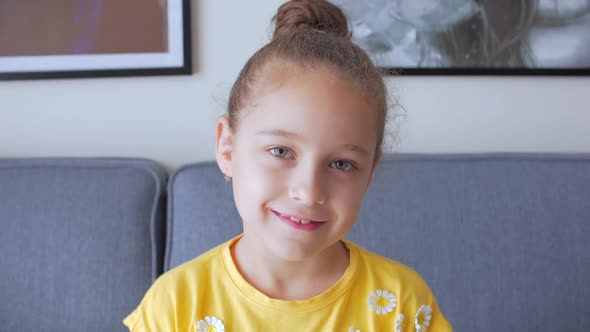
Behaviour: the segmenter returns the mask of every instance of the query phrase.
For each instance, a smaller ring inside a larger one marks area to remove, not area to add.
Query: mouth
[[[282,217],[287,218],[296,223],[304,224],[317,223],[323,223],[327,221],[323,220],[315,220],[311,218],[297,215],[293,215],[281,213],[274,210],[270,210],[274,213],[280,217]]]
[[[271,210],[279,219],[298,230],[311,231],[316,229],[322,226],[326,221],[313,220],[313,219],[296,215],[283,214],[274,210]]]

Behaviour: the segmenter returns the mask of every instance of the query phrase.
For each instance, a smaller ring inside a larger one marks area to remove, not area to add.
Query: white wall
[[[282,0],[250,1],[210,0],[193,0],[193,26],[195,73],[191,76],[134,78],[48,80],[0,82],[0,157],[95,156],[143,157],[158,160],[171,169],[185,163],[213,159],[214,126],[216,118],[223,112],[230,87],[242,66],[251,54],[269,40],[270,19]],[[400,140],[395,150],[406,152],[485,152],[498,151],[561,152],[590,152],[590,78],[508,77],[402,77],[390,81],[408,115],[400,121]]]

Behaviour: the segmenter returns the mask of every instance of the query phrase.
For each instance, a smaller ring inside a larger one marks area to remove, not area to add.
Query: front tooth
[[[312,222],[309,220],[301,220],[301,224],[309,224]]]
[[[300,223],[301,221],[302,220],[292,217],[289,218],[292,220],[292,221]]]

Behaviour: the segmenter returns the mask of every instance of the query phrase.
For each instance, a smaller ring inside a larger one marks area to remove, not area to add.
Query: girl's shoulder
[[[377,286],[381,285],[382,288],[395,289],[396,293],[408,295],[413,298],[417,297],[424,301],[432,300],[433,296],[430,288],[420,274],[412,268],[402,263],[368,250],[354,243],[346,242],[347,246],[351,248],[355,248],[358,253],[359,259],[357,278],[364,281],[365,283]]]
[[[451,332],[452,328],[440,310],[436,298],[428,285],[418,272],[404,264],[365,249],[355,244],[347,242],[347,246],[352,249],[351,252],[358,252],[358,262],[355,275],[354,291],[350,293],[360,297],[359,302],[368,303],[372,311],[385,316],[391,315],[395,317],[395,326],[400,327],[396,330],[407,330],[401,326],[415,325],[416,329],[424,331],[429,324],[432,331]]]
[[[369,250],[353,242],[345,241],[346,246],[354,251],[358,252],[361,262],[377,272],[401,274],[411,278],[419,277],[418,273],[410,267],[400,262]]]
[[[223,266],[221,257],[223,250],[227,247],[227,242],[226,242],[192,259],[177,266],[162,274],[154,283],[152,287],[174,288],[186,283],[194,285],[197,284],[200,279],[207,279],[210,273],[216,271]]]
[[[227,243],[225,243],[209,251],[162,274],[150,287],[137,307],[125,318],[124,323],[132,331],[143,331],[150,330],[173,331],[171,327],[191,321],[192,314],[196,309],[199,302],[203,300],[199,295],[206,289],[210,288],[211,284],[218,280],[224,269],[221,254]]]

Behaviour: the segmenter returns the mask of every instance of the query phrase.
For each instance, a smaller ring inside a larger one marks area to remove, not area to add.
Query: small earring
[[[223,174],[225,181],[225,182],[229,182],[231,181],[231,177],[229,177],[226,175],[227,169],[224,169]]]

